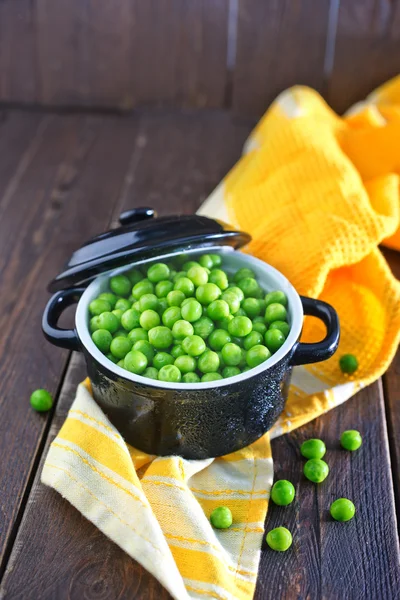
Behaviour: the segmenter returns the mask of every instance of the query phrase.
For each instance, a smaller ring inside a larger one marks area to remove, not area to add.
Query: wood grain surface
[[[119,195],[130,154],[131,141],[135,134],[135,123],[111,122],[103,118],[80,116],[62,117],[48,116],[42,118],[21,156],[13,176],[3,172],[7,185],[0,204],[0,296],[2,308],[0,322],[4,343],[0,345],[0,375],[2,383],[2,392],[0,396],[0,443],[1,455],[0,468],[2,517],[0,521],[0,556],[3,557],[7,539],[12,538],[14,527],[18,522],[18,512],[49,417],[36,414],[29,409],[29,395],[35,388],[44,387],[55,395],[61,378],[67,357],[65,352],[50,346],[44,340],[41,330],[41,316],[48,297],[46,285],[76,246],[105,227]],[[0,189],[4,189],[4,183],[0,182]]]
[[[86,375],[82,356],[73,353],[51,423],[30,411],[26,403],[31,389],[42,385],[54,392],[61,380],[68,355],[43,341],[40,331],[40,316],[47,296],[43,288],[74,248],[89,236],[104,229],[126,207],[152,205],[162,214],[177,212],[192,213],[234,163],[254,122],[218,112],[176,113],[139,113],[133,118],[73,116],[26,117],[25,127],[8,124],[8,135],[20,148],[5,170],[0,167],[0,190],[12,189],[0,199],[0,229],[0,258],[3,310],[0,325],[7,334],[8,347],[0,350],[3,392],[0,396],[0,439],[2,480],[1,503],[6,525],[2,532],[6,571],[0,589],[1,600],[40,598],[44,600],[119,599],[162,600],[170,597],[157,581],[110,541],[55,492],[40,484],[40,472],[47,448],[63,423],[78,383]],[[271,504],[265,528],[286,524],[294,533],[294,547],[284,556],[263,548],[256,599],[283,599],[315,598],[394,599],[398,597],[399,559],[385,412],[381,383],[374,384],[343,405],[306,426],[273,442],[275,473],[277,478],[288,478],[296,485],[296,502],[285,510]],[[318,435],[327,442],[331,476],[318,487],[304,479],[299,448],[302,440]],[[346,524],[333,523],[327,513],[331,501],[342,495],[353,499],[357,507],[356,519]],[[348,428],[360,429],[364,439],[363,447],[353,455],[338,448],[339,433]],[[398,381],[393,374],[387,406],[389,420],[396,428],[395,406],[398,402]],[[0,120],[0,146],[6,122]]]
[[[354,103],[364,98],[377,87],[400,72],[400,2],[396,0],[340,0],[337,25],[332,73],[329,79],[329,88],[327,92],[327,100],[339,113],[343,112]]]
[[[276,96],[287,87],[297,84],[310,85],[321,92],[340,113],[389,78],[400,72],[400,0],[238,0],[119,0],[115,2],[103,0],[0,0],[0,101],[55,107],[91,107],[124,111],[137,107],[154,106],[232,108],[236,113],[261,115]]]
[[[295,84],[305,84],[321,91],[324,81],[324,64],[327,41],[330,0],[317,1],[311,0],[294,1],[290,0],[275,0],[267,2],[263,0],[239,0],[236,61],[233,77],[233,109],[239,113],[260,115],[264,113],[270,104],[281,91]]]

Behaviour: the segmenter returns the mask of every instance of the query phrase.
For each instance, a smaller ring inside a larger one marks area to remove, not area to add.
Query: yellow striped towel
[[[360,360],[360,369],[352,379],[341,375],[336,356],[321,364],[295,368],[286,409],[272,431],[247,448],[222,458],[198,461],[148,456],[127,445],[93,400],[89,382],[80,385],[67,420],[51,446],[42,472],[42,481],[57,490],[101,530],[154,575],[176,599],[205,598],[228,600],[250,600],[254,593],[264,523],[273,473],[269,438],[285,433],[343,402],[363,386],[377,378],[386,369],[399,343],[400,319],[400,285],[391,274],[377,247],[382,240],[399,249],[400,97],[400,78],[382,87],[343,119],[334,114],[314,91],[297,87],[280,95],[249,138],[244,156],[199,211],[231,222],[253,234],[253,241],[247,250],[270,263],[286,274],[300,293],[328,300],[337,308],[343,326],[339,353],[354,352]],[[222,504],[230,506],[235,522],[230,530],[215,531],[207,520],[212,509]],[[305,325],[304,337],[308,342],[322,336],[321,328],[312,322]]]

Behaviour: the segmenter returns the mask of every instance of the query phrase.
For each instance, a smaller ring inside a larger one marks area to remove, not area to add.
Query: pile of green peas
[[[281,291],[272,291],[265,294],[251,269],[243,267],[231,275],[222,269],[222,257],[217,254],[204,254],[196,260],[176,259],[174,263],[157,263],[143,266],[110,278],[108,291],[101,294],[89,304],[90,319],[89,326],[93,343],[114,363],[130,372],[155,380],[176,383],[195,383],[215,381],[235,376],[258,366],[272,356],[284,343],[290,331],[287,310],[287,296]]]

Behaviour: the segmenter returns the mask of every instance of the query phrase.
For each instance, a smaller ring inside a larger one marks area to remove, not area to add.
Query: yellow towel
[[[339,372],[337,355],[325,363],[295,368],[286,409],[271,432],[246,449],[216,460],[188,461],[177,457],[157,458],[143,454],[126,444],[92,399],[88,382],[80,386],[66,422],[49,450],[41,480],[56,489],[101,530],[157,577],[175,598],[252,599],[254,592],[264,524],[273,473],[269,440],[308,421],[346,400],[363,386],[378,378],[386,369],[398,345],[400,328],[400,285],[393,277],[377,247],[381,241],[400,249],[399,212],[400,132],[400,77],[385,85],[342,118],[333,113],[316,92],[306,88],[293,88],[280,95],[249,138],[244,156],[198,212],[228,221],[251,233],[254,239],[247,250],[276,267],[290,279],[300,293],[324,299],[337,307],[343,328],[339,355],[350,351],[358,356],[360,368],[351,379]],[[215,531],[207,520],[214,506],[229,505],[235,519],[231,530]],[[313,341],[323,336],[322,326],[311,321],[305,325],[304,340]]]

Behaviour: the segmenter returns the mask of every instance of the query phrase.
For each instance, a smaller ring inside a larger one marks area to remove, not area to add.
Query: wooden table
[[[2,340],[0,347],[0,451],[0,531],[1,599],[38,599],[161,599],[170,597],[153,578],[53,491],[40,484],[40,473],[47,448],[63,423],[78,383],[86,374],[81,354],[69,354],[46,343],[41,332],[41,315],[48,296],[46,285],[78,245],[115,222],[122,209],[149,204],[163,214],[178,212],[193,213],[238,158],[244,141],[254,123],[219,111],[195,113],[138,113],[130,117],[77,114],[64,115],[8,111],[0,112],[0,328]],[[285,523],[294,533],[294,549],[283,555],[266,550],[262,554],[256,599],[399,599],[399,544],[394,505],[399,501],[400,433],[400,358],[399,354],[385,377],[327,415],[273,442],[274,464],[279,477],[293,480],[299,500],[290,512],[271,505],[267,519],[268,527]],[[322,436],[330,449],[330,466],[339,476],[331,477],[319,487],[305,481],[299,470],[299,443],[309,437]],[[331,522],[326,511],[330,501],[339,495],[351,496],[357,505],[357,519],[346,525]],[[30,410],[28,398],[33,388],[47,387],[57,400],[54,410],[48,415],[39,415]],[[340,450],[337,441],[341,432],[349,427],[361,430],[364,440],[363,450],[353,455]],[[387,253],[394,270],[400,275],[400,260],[395,253]]]

